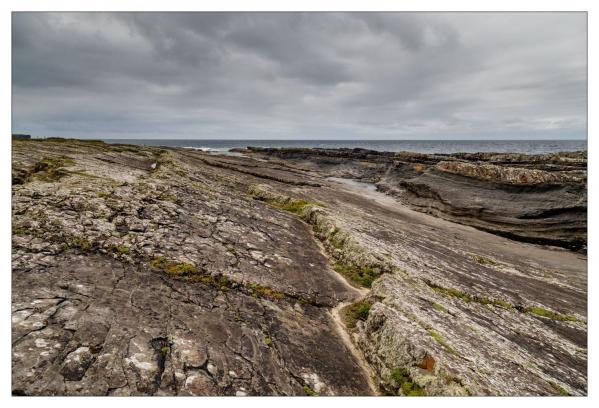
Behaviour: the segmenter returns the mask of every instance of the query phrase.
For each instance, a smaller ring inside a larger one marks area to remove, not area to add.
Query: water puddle
[[[334,177],[327,177],[326,180],[336,182],[344,185],[346,189],[359,194],[362,196],[373,200],[380,204],[387,205],[396,206],[400,205],[397,201],[390,196],[377,190],[377,186],[373,183],[360,181],[353,179]]]

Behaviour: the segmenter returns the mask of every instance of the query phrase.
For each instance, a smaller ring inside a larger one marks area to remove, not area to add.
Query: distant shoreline
[[[167,139],[103,139],[107,143],[121,143],[154,146],[184,147],[213,152],[225,152],[235,148],[257,147],[280,148],[323,148],[327,149],[350,148],[360,148],[384,152],[394,152],[405,151],[430,154],[441,153],[469,153],[484,152],[533,154],[554,153],[568,151],[587,151],[587,140],[450,140],[432,140],[428,141],[422,140],[314,140],[214,140],[204,139],[187,140]]]

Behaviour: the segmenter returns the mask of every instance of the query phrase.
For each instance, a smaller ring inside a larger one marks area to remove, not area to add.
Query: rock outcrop
[[[409,209],[388,194],[357,192],[350,186],[325,179],[330,175],[357,175],[401,190],[400,181],[428,177],[467,178],[469,183],[509,185],[514,196],[550,183],[582,185],[586,160],[577,154],[538,158],[510,156],[437,157],[361,151],[323,153],[323,164],[302,150],[291,160],[284,152],[258,153],[268,161],[213,155],[185,150],[61,140],[13,142],[12,235],[12,393],[21,395],[587,395],[586,256],[580,252],[522,243]],[[477,163],[486,160],[492,165],[533,169],[525,183],[498,181],[497,177],[521,180],[521,171],[497,173],[490,167],[480,173],[468,166],[447,167],[443,162]],[[564,174],[565,179],[547,179],[536,170]],[[564,228],[556,217],[556,228]]]
[[[376,183],[378,188],[417,210],[429,213],[436,216],[522,241],[559,246],[575,250],[586,250],[587,195],[586,190],[586,152],[569,152],[539,155],[480,153],[433,154],[378,152],[361,149],[285,149],[247,148],[247,152],[252,155],[282,159],[327,176],[351,178]]]

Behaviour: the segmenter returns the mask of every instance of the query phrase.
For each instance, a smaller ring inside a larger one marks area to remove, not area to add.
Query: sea
[[[156,146],[182,147],[216,153],[227,153],[231,148],[262,147],[283,148],[281,147],[310,148],[361,148],[379,151],[397,152],[402,151],[425,153],[493,152],[503,153],[512,152],[517,153],[536,154],[569,151],[587,150],[587,140],[581,140],[252,140],[248,139],[238,140],[224,140],[190,139],[183,140],[171,139],[102,139],[108,143],[138,144]]]

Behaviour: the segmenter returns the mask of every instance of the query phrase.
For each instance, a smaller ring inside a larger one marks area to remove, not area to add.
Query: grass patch
[[[429,328],[428,332],[431,337],[445,348],[450,353],[455,355],[459,355],[459,353],[448,344],[439,333],[434,330],[430,329]]]
[[[409,396],[425,396],[426,394],[425,390],[413,381],[407,370],[401,369],[395,369],[391,371],[390,377],[396,383],[402,395]]]
[[[360,267],[347,265],[337,261],[333,265],[333,269],[345,277],[358,286],[370,288],[375,279],[377,279],[381,275],[381,271],[377,269],[370,267]]]
[[[365,321],[368,317],[372,304],[366,300],[362,300],[349,305],[342,308],[340,315],[346,327],[352,329],[356,327],[358,321]]]

